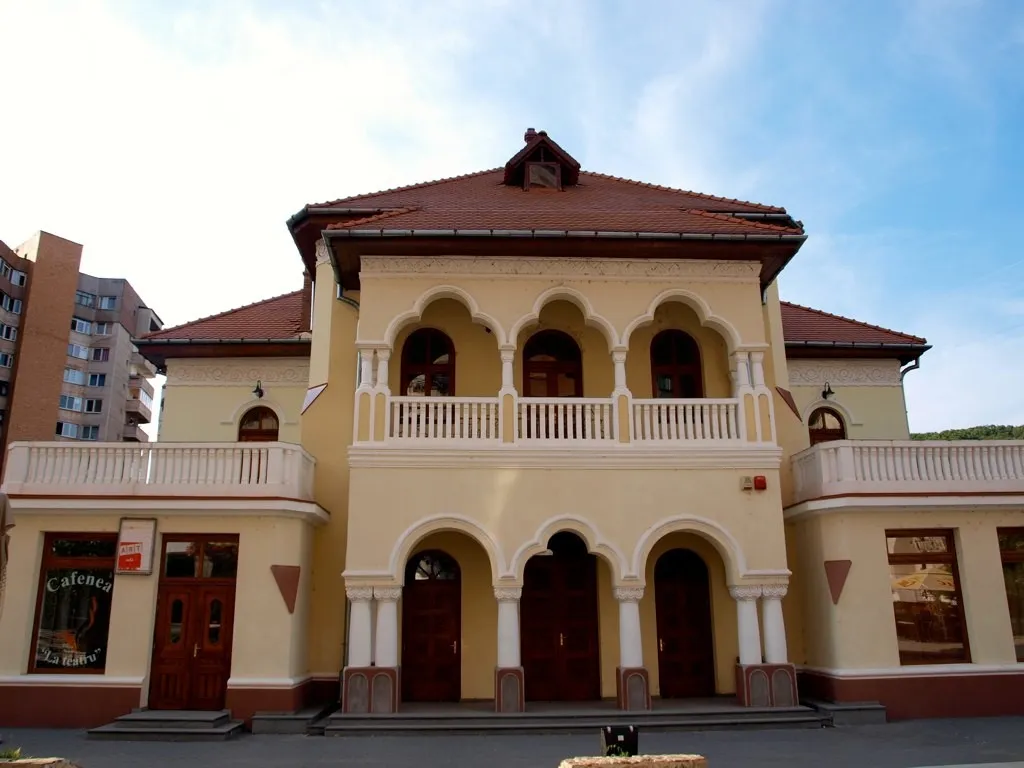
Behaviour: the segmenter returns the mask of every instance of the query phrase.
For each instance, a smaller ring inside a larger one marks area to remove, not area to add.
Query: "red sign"
[[[143,546],[141,542],[121,542],[119,546],[117,568],[119,572],[128,572],[141,570],[142,562]]]

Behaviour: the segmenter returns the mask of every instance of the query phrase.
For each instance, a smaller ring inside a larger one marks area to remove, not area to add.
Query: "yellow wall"
[[[822,386],[792,386],[793,396],[805,418],[804,429],[813,409],[820,406],[831,407],[843,415],[849,439],[909,440],[909,429],[904,394],[902,386],[857,386],[841,385],[829,382],[835,393],[826,404],[821,402]],[[898,361],[891,361],[893,366],[898,367]]]

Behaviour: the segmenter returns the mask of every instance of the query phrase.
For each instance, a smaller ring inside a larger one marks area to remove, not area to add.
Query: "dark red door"
[[[417,554],[408,562],[402,600],[402,700],[417,702],[458,702],[461,697],[461,583],[459,567],[455,560],[443,552],[434,551]]]
[[[660,690],[662,698],[708,697],[715,695],[715,675],[709,576],[707,567],[702,558],[691,550],[673,549],[661,556],[655,565],[655,592]]]
[[[532,557],[525,568],[521,608],[521,643],[526,697],[533,701],[584,701],[600,699],[600,681],[596,558],[587,552],[585,544],[573,534],[559,533],[548,543],[553,555]]]

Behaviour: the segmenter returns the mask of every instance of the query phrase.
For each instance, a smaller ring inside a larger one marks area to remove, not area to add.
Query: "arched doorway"
[[[428,550],[415,555],[407,562],[402,600],[402,641],[401,668],[402,700],[417,702],[458,702],[461,695],[461,573],[458,563],[446,553],[438,550]]]
[[[661,698],[707,697],[715,695],[715,670],[709,571],[703,559],[692,550],[676,548],[665,552],[657,561],[655,567],[655,601],[658,638],[658,663]]]
[[[830,408],[822,407],[814,410],[809,418],[808,425],[810,441],[811,445],[830,441],[846,439],[846,431],[844,422],[839,413]]]
[[[571,532],[559,532],[548,541],[550,555],[535,555],[526,563],[521,601],[521,651],[527,699],[533,701],[584,701],[600,699],[600,656],[598,632],[597,558],[589,552],[584,541]]]
[[[662,331],[653,338],[650,349],[653,394],[654,398],[703,398],[703,386],[700,350],[692,336],[680,330],[671,329]]]
[[[450,338],[444,332],[431,328],[423,328],[413,332],[405,341],[402,348],[400,394],[414,396],[453,396],[455,392],[455,348]]]
[[[273,410],[264,406],[258,406],[252,408],[245,413],[239,423],[238,442],[270,442],[278,440],[279,430],[279,421]]]
[[[575,340],[569,334],[556,330],[546,330],[534,334],[525,345],[523,361],[523,392],[525,397],[583,397],[583,376],[581,351]]]

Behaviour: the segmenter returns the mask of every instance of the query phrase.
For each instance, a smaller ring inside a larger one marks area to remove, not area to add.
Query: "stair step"
[[[317,721],[324,720],[327,714],[336,709],[336,704],[326,707],[311,707],[292,713],[258,712],[254,714],[251,720],[251,733],[256,734],[310,734],[310,729]],[[319,733],[322,733],[322,725]]]
[[[123,729],[209,729],[221,727],[227,724],[231,721],[229,710],[209,711],[199,711],[143,710],[133,712],[119,717],[111,724]]]
[[[138,741],[223,741],[233,738],[242,732],[244,724],[242,720],[230,720],[218,726],[186,727],[160,726],[147,728],[135,726],[127,727],[120,726],[116,722],[87,731],[87,738],[99,740]]]

